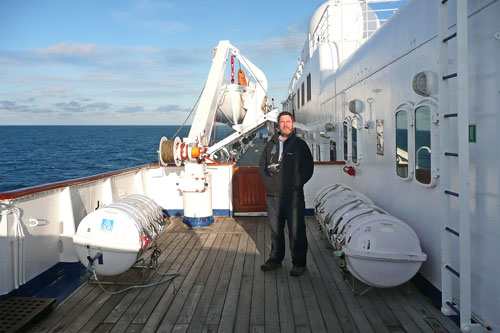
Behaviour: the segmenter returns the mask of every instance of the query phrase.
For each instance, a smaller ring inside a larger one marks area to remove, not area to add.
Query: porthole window
[[[423,184],[431,184],[431,115],[430,108],[425,105],[418,107],[415,111],[415,177],[417,181]]]
[[[343,123],[343,149],[344,161],[348,161],[348,123],[346,119]]]
[[[408,112],[403,110],[396,112],[396,172],[399,177],[404,178],[408,178],[409,165],[408,142]]]
[[[352,162],[357,164],[358,160],[358,148],[357,150],[358,144],[358,120],[354,118],[351,122],[351,134],[352,154]]]

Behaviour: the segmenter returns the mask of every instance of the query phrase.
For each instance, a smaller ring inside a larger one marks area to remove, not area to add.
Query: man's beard
[[[280,130],[280,135],[284,137],[288,137],[291,136],[291,135],[293,131],[289,129],[288,130],[289,131],[285,132],[286,130]]]

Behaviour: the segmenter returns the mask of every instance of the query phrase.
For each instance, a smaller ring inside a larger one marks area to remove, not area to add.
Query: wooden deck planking
[[[175,261],[169,271],[172,274],[176,273],[179,274],[168,287],[166,292],[164,293],[148,319],[144,326],[144,330],[149,331],[155,331],[164,319],[166,313],[174,300],[178,296],[183,297],[184,293],[179,293],[179,291],[186,277],[186,276],[198,255],[208,234],[200,234],[192,233],[192,236],[184,251],[178,257],[182,260]]]
[[[220,248],[214,248],[211,250],[218,254],[217,255],[207,280],[206,280],[202,294],[192,317],[188,330],[198,332],[202,331],[205,324],[205,319],[210,308],[211,301],[213,297],[226,255],[227,254],[232,236],[231,234],[225,234]]]
[[[336,265],[331,251],[325,248],[324,243],[323,236],[317,227],[313,218],[308,218],[309,249],[313,252],[320,263],[320,267],[323,279],[327,285],[327,289],[342,327],[345,331],[355,331],[356,328],[363,332],[373,330],[370,324],[361,308],[357,302],[352,291],[344,281]]]
[[[199,272],[208,254],[208,251],[212,246],[215,240],[216,236],[215,234],[201,234],[199,245],[201,249],[184,280],[180,288],[175,292],[175,297],[164,316],[157,330],[168,332],[172,330],[181,311],[190,293]]]
[[[248,236],[246,233],[242,233],[240,239],[229,283],[223,308],[219,325],[219,331],[224,332],[233,332],[235,320],[242,279],[245,255],[248,241]]]
[[[265,300],[264,279],[264,272],[260,271],[260,267],[265,261],[264,251],[265,247],[265,223],[258,223],[256,231],[256,255],[254,263],[252,298],[250,313],[250,332],[263,332],[264,328],[264,316],[265,318],[264,309]]]
[[[353,293],[349,285],[345,283],[336,265],[331,251],[325,248],[322,236],[313,219],[307,218],[309,247],[307,273],[299,277],[290,277],[291,262],[287,238],[287,252],[283,267],[273,271],[264,272],[259,269],[268,256],[270,247],[270,232],[263,217],[219,218],[210,227],[193,229],[186,226],[176,216],[171,224],[158,240],[163,252],[158,260],[159,272],[180,274],[172,281],[152,287],[134,289],[115,295],[107,295],[96,285],[85,284],[58,306],[53,313],[32,330],[38,332],[254,332],[384,332],[413,331],[438,332],[459,331],[458,327],[436,309],[429,300],[412,286],[408,295],[408,287],[386,289],[373,289],[361,296]],[[135,270],[130,270],[119,277],[137,281],[141,275]],[[166,276],[154,273],[148,283],[160,282]],[[105,288],[111,292],[125,288],[106,284]]]

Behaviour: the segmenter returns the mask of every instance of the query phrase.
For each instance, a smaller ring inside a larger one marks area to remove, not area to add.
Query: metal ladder
[[[449,35],[448,28],[448,0],[438,0],[438,16],[439,30],[438,34],[439,50],[439,70],[440,74],[439,85],[440,120],[440,143],[443,154],[440,158],[441,187],[443,191],[441,203],[442,219],[441,244],[442,306],[441,310],[445,315],[460,314],[460,327],[463,332],[485,332],[484,327],[476,323],[472,324],[471,295],[471,257],[470,234],[470,195],[469,172],[469,151],[468,64],[468,17],[467,0],[457,0],[457,28],[455,33]],[[449,58],[448,41],[457,38],[457,73],[449,73]],[[458,152],[449,152],[449,146],[450,141],[449,134],[450,120],[457,117]],[[455,78],[457,82],[457,100],[458,104],[457,113],[450,113],[449,107],[450,97],[449,80]],[[458,192],[450,190],[450,159],[458,159]],[[452,258],[451,242],[453,237],[458,237],[459,251],[459,269],[453,268],[451,264]],[[451,199],[458,200],[459,227],[457,232],[451,226]],[[459,301],[453,299],[452,278],[459,278]],[[478,322],[477,318],[473,319]]]

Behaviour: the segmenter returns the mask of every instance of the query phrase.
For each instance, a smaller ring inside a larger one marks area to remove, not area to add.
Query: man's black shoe
[[[266,271],[267,271],[275,269],[282,267],[282,264],[280,263],[273,262],[269,260],[267,260],[265,264],[261,265],[261,270]]]
[[[301,275],[305,272],[306,268],[305,266],[293,266],[293,267],[290,272],[290,275],[293,276],[299,276]]]

